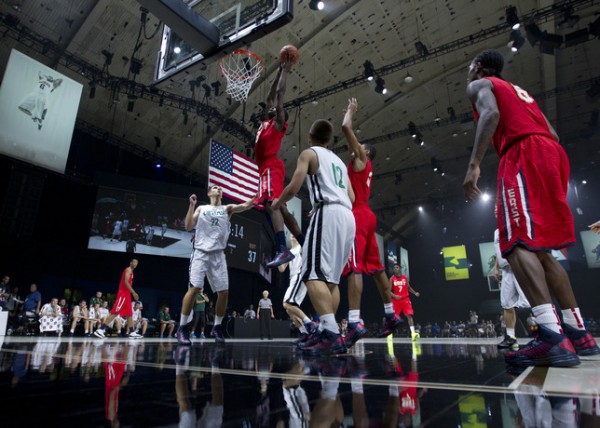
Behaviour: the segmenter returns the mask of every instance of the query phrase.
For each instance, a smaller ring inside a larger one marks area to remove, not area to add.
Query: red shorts
[[[498,224],[500,235],[500,250],[505,257],[515,246],[520,245],[532,251],[545,251],[563,248],[574,244],[575,240],[573,216],[567,203],[567,194],[570,169],[568,158],[563,148],[556,141],[536,135],[532,135],[509,147],[500,160],[498,175]]]
[[[392,300],[394,311],[396,315],[400,316],[401,312],[408,316],[414,315],[412,304],[410,298],[406,297],[399,300],[393,299]]]
[[[116,297],[115,302],[110,312],[111,313],[116,315],[120,315],[122,317],[132,316],[133,314],[132,305],[131,294],[128,290],[124,291],[119,290]]]
[[[418,372],[409,372],[403,381],[407,383],[400,392],[400,414],[405,415],[405,414],[416,415],[418,406],[417,395],[417,385],[419,378]]]
[[[284,162],[277,158],[261,166],[259,182],[259,188],[257,202],[262,203],[266,201],[272,201],[280,196],[284,188],[285,170]]]
[[[344,269],[343,276],[347,276],[350,272],[370,274],[384,269],[381,260],[378,246],[375,235],[376,225],[376,216],[366,204],[352,208],[356,224],[356,231],[355,238],[347,264]]]

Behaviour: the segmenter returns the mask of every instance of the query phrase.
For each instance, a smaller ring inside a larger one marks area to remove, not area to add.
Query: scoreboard
[[[272,246],[268,244],[268,240],[261,239],[261,235],[267,233],[262,224],[245,217],[244,214],[235,214],[230,218],[231,226],[231,230],[227,245],[225,252],[227,260],[228,267],[256,273],[260,272],[260,263],[265,260],[264,254],[267,253],[266,260],[270,259]]]

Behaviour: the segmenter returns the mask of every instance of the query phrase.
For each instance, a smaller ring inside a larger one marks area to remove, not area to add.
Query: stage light
[[[385,87],[385,82],[382,78],[378,78],[376,79],[376,83],[375,92],[376,92],[380,94],[385,94],[387,93],[387,89]]]
[[[421,206],[418,207],[419,212],[423,212],[423,207]]]
[[[515,6],[509,6],[506,10],[506,18],[507,22],[511,27],[513,30],[517,30],[520,26],[520,21],[518,17],[517,10]]]
[[[411,74],[407,72],[407,74],[404,79],[405,83],[411,84],[409,83],[413,82],[414,78],[410,75]]]
[[[520,30],[516,29],[518,30],[512,30],[510,40],[511,38],[511,49],[513,52],[517,52],[524,44],[525,40],[522,35]]]
[[[163,166],[162,165],[160,162],[157,162],[155,165],[156,168],[159,169]]]
[[[366,60],[363,65],[364,67],[364,74],[368,81],[372,81],[374,78],[375,73],[373,64],[368,60]]]
[[[415,42],[415,46],[417,50],[417,52],[423,56],[427,56],[429,54],[428,50],[424,44],[420,41]]]
[[[543,35],[543,33],[537,25],[533,22],[532,22],[525,25],[526,35],[527,39],[531,45],[531,46],[535,46],[536,43],[542,39]]]
[[[417,132],[418,132],[415,124],[411,121],[408,125],[409,134],[413,137],[411,138],[416,138],[417,136]]]
[[[175,46],[173,50],[173,51],[175,54],[179,54],[181,52],[181,48],[179,46]]]
[[[323,10],[325,5],[323,1],[315,0],[310,0],[309,4],[309,8],[313,10]]]

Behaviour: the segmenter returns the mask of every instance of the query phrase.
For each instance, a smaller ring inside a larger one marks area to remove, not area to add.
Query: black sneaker
[[[347,348],[351,348],[356,342],[367,335],[368,331],[362,323],[358,322],[348,323],[347,332],[345,338],[344,338]]]
[[[378,337],[381,338],[389,336],[396,329],[402,324],[403,320],[396,315],[394,313],[393,316],[386,316],[386,321],[384,325],[382,330],[378,333]]]
[[[189,336],[189,332],[186,325],[182,327],[180,326],[177,331],[176,333],[176,337],[179,344],[179,345],[183,345],[187,346],[191,345],[191,341]]]
[[[563,324],[563,329],[567,337],[568,337],[576,351],[577,355],[582,356],[588,356],[600,354],[600,349],[592,335],[586,330],[579,330],[566,324]]]
[[[526,366],[572,367],[580,364],[580,361],[570,340],[563,334],[556,333],[551,330],[540,325],[538,337],[518,351],[505,353],[504,357],[507,364]]]
[[[518,347],[518,343],[516,339],[506,334],[505,335],[503,341],[497,344],[497,347],[501,349]]]
[[[216,342],[220,343],[224,343],[225,341],[222,330],[222,326],[220,325],[215,325],[210,333],[212,337],[214,337]]]

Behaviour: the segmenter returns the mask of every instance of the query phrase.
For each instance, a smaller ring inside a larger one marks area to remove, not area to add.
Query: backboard
[[[155,84],[193,66],[202,68],[207,60],[216,60],[218,56],[231,52],[279,28],[292,20],[293,0],[155,0],[149,1],[137,0],[165,23],[157,60]],[[201,41],[190,42],[193,38],[195,31],[200,35]],[[176,33],[179,28],[181,33],[189,34],[190,41]]]

